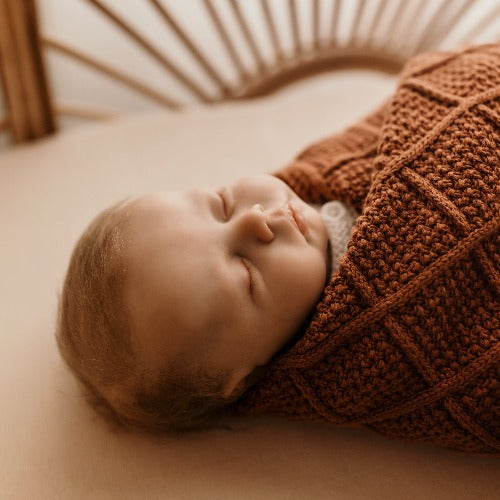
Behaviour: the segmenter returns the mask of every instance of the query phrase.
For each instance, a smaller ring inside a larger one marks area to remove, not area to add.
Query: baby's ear
[[[263,376],[267,368],[265,365],[258,365],[251,371],[242,369],[232,374],[232,375],[226,384],[223,394],[225,398],[231,398],[238,395],[242,395],[247,389],[258,382]]]
[[[241,394],[245,391],[248,386],[247,378],[254,371],[247,369],[240,369],[233,372],[230,376],[225,385],[223,389],[223,398],[230,399],[236,395]]]

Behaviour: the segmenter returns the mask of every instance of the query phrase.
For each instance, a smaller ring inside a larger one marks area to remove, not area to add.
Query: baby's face
[[[270,174],[243,178],[218,190],[192,189],[181,192],[155,192],[133,198],[128,206],[132,209],[128,280],[125,297],[132,317],[133,342],[139,356],[154,370],[166,366],[178,350],[197,350],[207,365],[230,370],[231,376],[226,389],[227,396],[257,367],[268,364],[276,353],[297,331],[316,303],[325,285],[327,262],[327,231],[317,211],[302,200],[282,181]]]

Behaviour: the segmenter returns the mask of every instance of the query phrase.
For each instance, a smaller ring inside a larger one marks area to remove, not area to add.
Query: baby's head
[[[327,232],[318,212],[302,200],[281,180],[270,174],[243,178],[218,190],[200,189],[155,192],[123,200],[100,213],[87,228],[74,248],[60,300],[57,342],[64,359],[83,385],[89,402],[109,419],[131,429],[162,432],[200,429],[213,417],[221,414],[263,375],[266,366],[295,335],[314,307],[324,287],[327,271]]]

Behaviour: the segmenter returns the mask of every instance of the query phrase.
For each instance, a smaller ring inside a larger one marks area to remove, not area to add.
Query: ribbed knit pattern
[[[291,164],[275,173],[310,204],[336,199],[347,203],[360,213],[338,271],[331,278],[311,316],[312,320],[290,346],[275,356],[263,378],[243,395],[234,410],[241,415],[266,413],[307,420],[319,420],[337,424],[362,424],[387,436],[420,441],[467,452],[500,453],[499,373],[500,369],[499,247],[500,153],[500,44],[491,44],[453,52],[437,52],[416,56],[405,65],[393,97],[374,113],[342,133],[322,140],[305,149]]]

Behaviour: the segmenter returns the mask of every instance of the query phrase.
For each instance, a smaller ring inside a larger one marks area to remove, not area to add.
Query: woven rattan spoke
[[[290,19],[291,28],[294,44],[294,52],[295,56],[298,56],[302,50],[300,41],[300,37],[298,21],[297,14],[297,9],[295,0],[288,0]]]
[[[90,120],[106,120],[114,118],[121,114],[119,111],[106,109],[100,107],[67,100],[57,100],[54,104],[54,110],[58,115]]]
[[[398,43],[398,39],[394,34],[402,17],[404,17],[404,12],[409,3],[404,1],[399,1],[398,5],[392,16],[390,21],[388,25],[390,30],[390,36],[385,38],[384,43],[384,47],[389,47],[392,52],[392,47]]]
[[[258,48],[254,38],[242,12],[237,0],[229,0],[230,5],[240,28],[253,56],[257,66],[259,72],[265,71],[266,66]]]
[[[406,12],[406,16],[401,20],[399,22],[393,33],[393,40],[395,44],[394,46],[396,50],[401,50],[405,52],[414,52],[414,48],[409,45],[416,42],[409,37],[408,38],[408,33],[412,33],[412,28],[418,21],[424,10],[425,4],[428,0],[415,0],[412,6],[413,8]]]
[[[478,35],[486,30],[494,21],[499,22],[498,20],[500,16],[500,2],[489,12],[488,12],[481,18],[479,22],[471,27],[467,33],[462,35],[461,38],[462,43],[469,43]],[[496,32],[494,39],[498,41],[500,38],[500,30]]]
[[[201,51],[188,36],[179,24],[162,4],[157,0],[149,0],[152,5],[157,9],[162,18],[175,33],[186,48],[200,65],[206,73],[217,85],[224,97],[230,93],[230,88],[220,75],[213,67],[202,53]]]
[[[313,47],[317,49],[320,45],[319,23],[320,15],[320,7],[319,0],[313,0],[311,5],[312,9],[312,23],[313,43]]]
[[[245,82],[249,77],[248,73],[246,70],[240,57],[236,51],[234,45],[231,40],[224,25],[212,3],[211,0],[202,0],[207,9],[211,20],[215,27],[228,53],[231,60],[239,73],[239,78],[241,82]]]
[[[454,10],[453,14],[444,25],[441,26],[439,30],[432,31],[430,37],[424,44],[420,49],[425,51],[425,50],[432,46],[438,45],[440,41],[443,40],[463,16],[467,10],[469,10],[476,0],[465,0],[459,9]]]
[[[375,13],[372,19],[370,24],[365,33],[364,41],[365,47],[371,44],[373,45],[375,44],[374,33],[376,29],[384,11],[387,4],[387,0],[380,0]]]
[[[334,0],[333,10],[332,15],[330,33],[330,44],[333,45],[337,44],[338,34],[337,36],[338,24],[340,15],[341,1],[339,0]]]
[[[275,59],[279,64],[284,58],[283,50],[282,50],[279,39],[276,29],[272,13],[270,9],[268,4],[268,0],[261,0],[261,5],[269,34],[272,42],[275,54]]]
[[[117,26],[121,29],[142,48],[151,55],[159,62],[180,82],[199,99],[204,102],[209,102],[213,101],[193,80],[186,75],[164,55],[134,29],[115,13],[101,3],[101,0],[87,0],[90,4],[94,6]]]
[[[358,30],[365,3],[366,0],[358,0],[355,13],[354,20],[349,31],[347,41],[347,45],[351,44],[356,45],[359,43],[358,36]]]
[[[36,6],[33,0],[0,0],[0,59],[2,86],[5,93],[5,100],[9,115],[8,125],[11,130],[11,137],[17,142],[33,139],[54,132],[56,127],[51,107],[51,98],[45,73],[44,61],[41,54],[39,38]]]
[[[422,47],[428,43],[432,35],[433,30],[435,30],[436,26],[440,23],[445,14],[446,10],[450,7],[450,2],[445,0],[441,0],[441,3],[437,10],[434,13],[432,18],[425,27],[421,34],[419,36],[413,48],[413,53],[420,52]]]
[[[42,41],[45,47],[53,49],[81,62],[97,70],[123,84],[160,103],[161,105],[171,109],[176,109],[180,108],[180,104],[176,101],[165,94],[156,90],[132,77],[114,68],[103,62],[99,61],[92,56],[86,54],[62,42],[47,36],[43,36]]]

